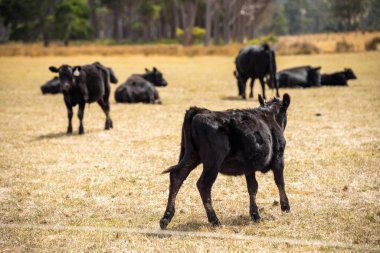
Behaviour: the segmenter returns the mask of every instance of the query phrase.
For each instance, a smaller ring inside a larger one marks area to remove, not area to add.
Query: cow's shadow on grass
[[[207,222],[207,218],[204,222],[200,221],[190,222],[174,225],[169,228],[169,229],[181,231],[196,231],[202,228],[207,227],[213,227]]]
[[[74,131],[72,134],[67,134],[66,132],[62,132],[45,134],[40,135],[35,137],[36,138],[31,139],[31,141],[36,141],[52,139],[56,139],[63,138],[68,137],[66,138],[78,137],[82,137],[87,135],[87,134],[99,132],[104,131],[106,130],[100,129],[93,129],[88,132],[84,132],[86,133],[82,135],[77,134],[79,133]]]
[[[234,101],[248,101],[253,99],[251,98],[249,98],[245,100],[238,96],[228,96],[220,98],[223,100]]]
[[[61,132],[57,133],[53,133],[45,134],[37,136],[31,140],[37,141],[39,140],[50,139],[54,139],[66,137],[73,135],[77,135],[75,133],[70,135],[69,135],[65,132]]]
[[[200,221],[183,223],[184,224],[173,225],[170,229],[174,230],[183,231],[197,231],[203,228],[213,228],[217,229],[219,227],[213,227],[206,219],[204,222]],[[229,226],[248,226],[254,224],[248,215],[239,215],[241,216],[233,217],[229,217],[228,219],[222,220],[221,221],[222,225]]]

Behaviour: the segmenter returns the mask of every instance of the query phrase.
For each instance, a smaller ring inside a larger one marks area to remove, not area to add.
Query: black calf
[[[288,199],[285,190],[285,184],[283,176],[284,166],[284,154],[286,142],[283,134],[287,123],[287,110],[290,103],[290,96],[285,94],[282,101],[275,98],[266,103],[259,97],[261,106],[253,109],[218,111],[211,111],[206,109],[193,107],[186,112],[182,129],[182,137],[180,158],[178,164],[167,169],[163,173],[170,173],[170,182],[168,202],[166,210],[160,222],[160,228],[165,229],[175,214],[175,202],[176,196],[182,184],[190,173],[194,169],[201,163],[203,164],[203,172],[197,183],[197,187],[200,193],[209,222],[214,225],[220,224],[212,205],[211,196],[211,188],[217,177],[218,173],[234,176],[245,175],[250,199],[250,205],[249,212],[252,220],[258,222],[260,217],[256,201],[256,196],[258,185],[255,176],[256,170],[265,173],[272,169],[274,175],[274,179],[279,191],[281,207],[282,210],[288,212],[290,208]]]
[[[83,120],[85,105],[87,103],[97,102],[100,106],[106,115],[105,129],[109,129],[113,127],[113,124],[109,114],[110,107],[109,106],[109,93],[110,95],[109,73],[108,69],[99,63],[95,63],[90,65],[78,66],[73,67],[68,65],[63,65],[58,68],[52,66],[48,69],[55,73],[59,73],[59,78],[61,85],[65,103],[67,110],[69,123],[67,129],[68,134],[72,134],[72,118],[73,114],[72,107],[77,105],[79,106],[78,113],[78,117],[80,121],[79,134],[84,134]]]

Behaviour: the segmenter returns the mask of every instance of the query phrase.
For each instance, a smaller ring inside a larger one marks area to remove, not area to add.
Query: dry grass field
[[[305,64],[321,65],[323,72],[331,72],[352,66],[359,79],[350,83],[349,87],[331,87],[281,90],[281,94],[288,92],[292,99],[288,114],[288,124],[285,134],[287,140],[285,177],[291,212],[284,215],[274,201],[279,200],[272,173],[258,174],[259,190],[257,199],[263,221],[258,224],[251,224],[248,213],[249,201],[244,177],[230,177],[219,175],[213,188],[214,207],[223,226],[215,229],[209,225],[195,184],[202,170],[201,165],[190,174],[177,196],[177,211],[168,229],[193,232],[209,232],[217,238],[140,233],[130,233],[121,229],[148,229],[159,232],[159,221],[165,209],[168,193],[169,176],[159,173],[178,160],[181,126],[185,110],[190,106],[195,105],[217,110],[258,106],[257,95],[260,89],[256,83],[254,100],[240,101],[237,97],[237,89],[233,74],[233,57],[222,56],[202,57],[129,56],[121,57],[87,56],[69,57],[0,57],[0,252],[178,252],[245,252],[250,251],[271,252],[318,251],[356,252],[361,249],[379,251],[380,243],[380,52],[373,53],[332,54],[309,56],[280,56],[277,61],[278,69]],[[47,67],[64,63],[85,64],[96,60],[113,68],[120,81],[124,81],[129,74],[142,72],[144,68],[155,66],[162,71],[169,83],[168,87],[159,89],[163,105],[136,104],[132,105],[116,104],[111,96],[111,116],[114,122],[114,129],[110,131],[103,130],[105,116],[97,104],[87,105],[84,119],[85,135],[78,136],[78,119],[74,117],[74,135],[65,135],[67,120],[62,95],[42,95],[38,87],[52,77]],[[234,239],[235,235],[252,236],[252,240]],[[73,229],[50,229],[50,226],[73,226]],[[327,243],[318,247],[314,241]]]

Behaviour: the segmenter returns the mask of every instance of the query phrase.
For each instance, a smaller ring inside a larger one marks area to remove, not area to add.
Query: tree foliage
[[[213,40],[214,44],[249,41],[255,38],[269,34],[277,35],[362,30],[380,30],[380,0],[223,0],[146,0],[142,1],[130,0],[0,0],[0,30],[1,40],[42,41],[47,46],[51,40],[59,40],[67,44],[72,40],[85,40],[94,39],[107,40],[111,39],[117,43],[131,42],[136,43],[156,41],[178,41],[186,45],[203,42],[208,46]],[[175,36],[178,29],[184,33],[180,36]]]

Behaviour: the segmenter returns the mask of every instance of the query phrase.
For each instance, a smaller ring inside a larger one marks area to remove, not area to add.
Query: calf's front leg
[[[85,105],[84,101],[83,103],[80,103],[79,106],[78,113],[78,117],[80,121],[79,130],[79,134],[84,134],[83,120]]]
[[[68,121],[67,134],[72,134],[72,122],[73,112],[72,107],[69,103],[65,102],[65,103],[67,110]]]

